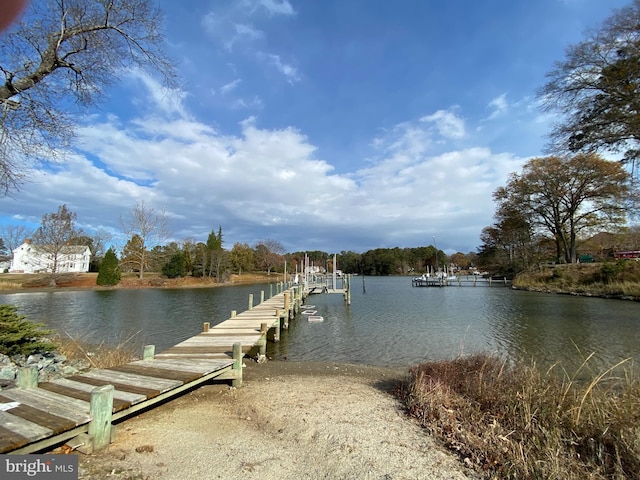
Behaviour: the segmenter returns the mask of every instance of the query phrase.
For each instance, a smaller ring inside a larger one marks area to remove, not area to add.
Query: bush
[[[45,329],[43,324],[28,321],[25,316],[17,314],[17,306],[2,304],[0,307],[0,353],[8,356],[15,355],[28,355],[56,350],[57,345],[43,338],[52,333],[50,330]]]
[[[163,264],[162,271],[163,275],[169,278],[174,278],[181,277],[185,276],[186,272],[186,264],[185,255],[181,252],[176,252],[164,266]]]
[[[99,271],[96,281],[97,285],[104,286],[113,286],[119,283],[121,278],[121,274],[117,257],[112,248],[110,248],[106,253],[101,265]]]

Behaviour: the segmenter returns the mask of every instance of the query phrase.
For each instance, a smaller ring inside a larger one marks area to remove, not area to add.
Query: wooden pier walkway
[[[74,376],[38,383],[36,367],[20,369],[17,388],[0,389],[0,453],[22,454],[38,452],[65,443],[71,448],[87,453],[106,447],[116,434],[113,423],[207,382],[215,380],[231,381],[233,386],[242,386],[242,364],[244,355],[256,353],[258,360],[266,354],[267,334],[273,329],[273,341],[279,340],[281,328],[287,328],[289,321],[299,309],[304,293],[301,288],[291,288],[264,301],[264,291],[258,305],[254,307],[251,295],[248,310],[239,314],[232,312],[230,318],[212,327],[209,322],[203,324],[203,332],[157,354],[153,345],[145,347],[142,360],[104,369],[95,369]]]

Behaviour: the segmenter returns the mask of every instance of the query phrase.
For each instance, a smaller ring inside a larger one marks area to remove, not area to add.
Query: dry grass
[[[570,264],[546,266],[542,266],[534,270],[519,274],[514,280],[514,287],[519,288],[533,290],[611,297],[626,298],[640,300],[640,261],[623,261],[588,264]]]
[[[68,334],[65,336],[59,335],[53,340],[60,345],[58,351],[70,360],[79,360],[86,361],[93,368],[108,368],[113,366],[122,365],[138,359],[142,356],[140,349],[134,342],[135,334],[121,341],[115,346],[107,345],[103,342],[99,344],[95,344],[88,342],[85,338],[77,337],[72,337]]]
[[[408,410],[429,431],[443,440],[448,447],[458,453],[465,464],[481,472],[488,478],[527,479],[640,479],[640,383],[623,362],[603,372],[593,375],[591,381],[581,382],[574,380],[588,371],[588,359],[572,377],[555,369],[542,373],[534,366],[515,365],[489,355],[475,355],[454,360],[423,364],[412,368],[409,382],[400,392]]]

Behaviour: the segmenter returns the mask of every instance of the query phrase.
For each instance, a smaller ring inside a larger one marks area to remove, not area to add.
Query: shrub
[[[43,324],[33,322],[26,320],[26,317],[18,314],[16,306],[12,305],[0,304],[0,353],[10,356],[13,355],[27,355],[55,350],[57,346],[43,337],[53,333],[49,330],[45,329]]]
[[[174,278],[181,277],[185,276],[186,272],[186,264],[185,255],[181,252],[176,252],[164,266],[163,264],[162,271],[163,275],[169,278]]]
[[[110,248],[106,253],[101,265],[99,271],[96,281],[97,285],[104,286],[113,286],[118,284],[121,278],[121,274],[117,257],[112,248]]]

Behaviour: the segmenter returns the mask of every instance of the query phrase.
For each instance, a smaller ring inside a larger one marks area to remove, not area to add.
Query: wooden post
[[[208,333],[210,328],[210,322],[204,322],[203,325],[203,333]]]
[[[145,345],[143,351],[143,360],[153,360],[155,355],[155,345]]]
[[[17,376],[17,384],[18,388],[36,388],[38,385],[38,370],[36,366],[29,367],[22,367],[18,369]]]
[[[273,284],[269,284],[269,298],[272,298],[273,296]]]
[[[253,308],[253,294],[249,294],[249,299],[248,310],[252,310]]]
[[[263,289],[261,292],[260,299],[260,303],[263,303],[265,300],[265,293]]]
[[[103,385],[92,390],[90,400],[90,413],[92,419],[88,427],[88,433],[93,443],[93,450],[98,451],[108,446],[111,440],[111,424],[112,418],[114,385]]]
[[[232,310],[231,313],[231,318],[235,318],[237,316],[237,312],[236,310]]]
[[[263,356],[266,356],[267,337],[268,328],[268,324],[266,323],[261,323],[261,337],[259,345],[259,354]]]
[[[275,323],[274,338],[274,342],[278,342],[280,339],[280,319],[278,316]]]
[[[241,343],[238,342],[233,344],[233,355],[234,363],[232,368],[235,372],[235,377],[232,381],[232,386],[238,388],[242,387],[243,381],[243,369],[242,364],[243,356],[242,347]]]
[[[347,304],[350,305],[351,303],[351,280],[352,278],[350,273],[347,278]]]

